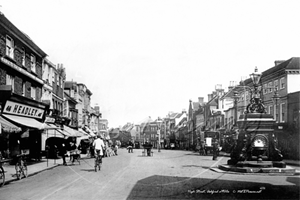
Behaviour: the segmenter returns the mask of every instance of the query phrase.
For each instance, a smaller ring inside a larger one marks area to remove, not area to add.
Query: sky
[[[47,54],[50,61],[55,64],[62,63],[66,69],[67,81],[74,81],[85,84],[92,93],[91,100],[92,106],[99,105],[102,117],[108,120],[110,127],[118,127],[124,125],[128,122],[137,124],[149,116],[153,119],[164,117],[170,112],[181,112],[188,109],[189,100],[198,101],[198,97],[203,97],[207,102],[207,95],[214,91],[217,84],[221,84],[226,91],[231,81],[237,83],[253,72],[255,67],[261,72],[273,67],[275,60],[286,60],[292,57],[298,57],[300,48],[300,1],[256,0],[247,1],[219,0],[71,0],[1,0],[0,5],[0,10],[12,23],[25,33]]]

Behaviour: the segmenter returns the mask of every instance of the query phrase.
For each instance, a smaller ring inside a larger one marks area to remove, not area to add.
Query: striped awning
[[[64,131],[68,132],[70,135],[70,137],[81,137],[85,135],[83,133],[79,131],[69,127],[65,125],[63,127]]]
[[[0,115],[0,123],[1,127],[0,128],[4,131],[12,133],[13,132],[20,132],[21,130],[21,128],[13,124],[2,117]]]

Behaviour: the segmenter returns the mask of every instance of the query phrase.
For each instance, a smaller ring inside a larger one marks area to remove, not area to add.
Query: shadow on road
[[[81,171],[91,172],[95,172],[95,169],[81,169]]]
[[[261,183],[241,181],[224,180],[201,178],[180,177],[170,176],[160,176],[156,175],[141,180],[136,183],[126,200],[131,200],[135,199],[139,200],[144,199],[299,199],[299,188],[294,177],[288,177],[289,181],[296,185],[274,185],[267,183]]]

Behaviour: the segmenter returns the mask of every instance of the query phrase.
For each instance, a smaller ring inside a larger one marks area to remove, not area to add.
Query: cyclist
[[[98,139],[94,140],[93,144],[95,151],[95,157],[96,155],[95,162],[96,160],[95,165],[95,170],[97,166],[97,164],[100,164],[99,167],[100,170],[100,166],[102,162],[102,157],[104,154],[103,155],[103,150],[105,147],[104,143],[99,133],[97,136],[97,138]],[[99,163],[96,162],[98,161]]]

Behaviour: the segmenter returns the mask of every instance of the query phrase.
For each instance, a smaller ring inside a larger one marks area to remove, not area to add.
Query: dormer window
[[[31,71],[35,73],[36,73],[36,59],[34,55],[32,55],[30,56],[31,64],[30,62],[31,67]]]
[[[13,39],[8,36],[6,36],[6,55],[11,58],[14,59],[14,53],[13,55],[14,47],[14,43]]]

